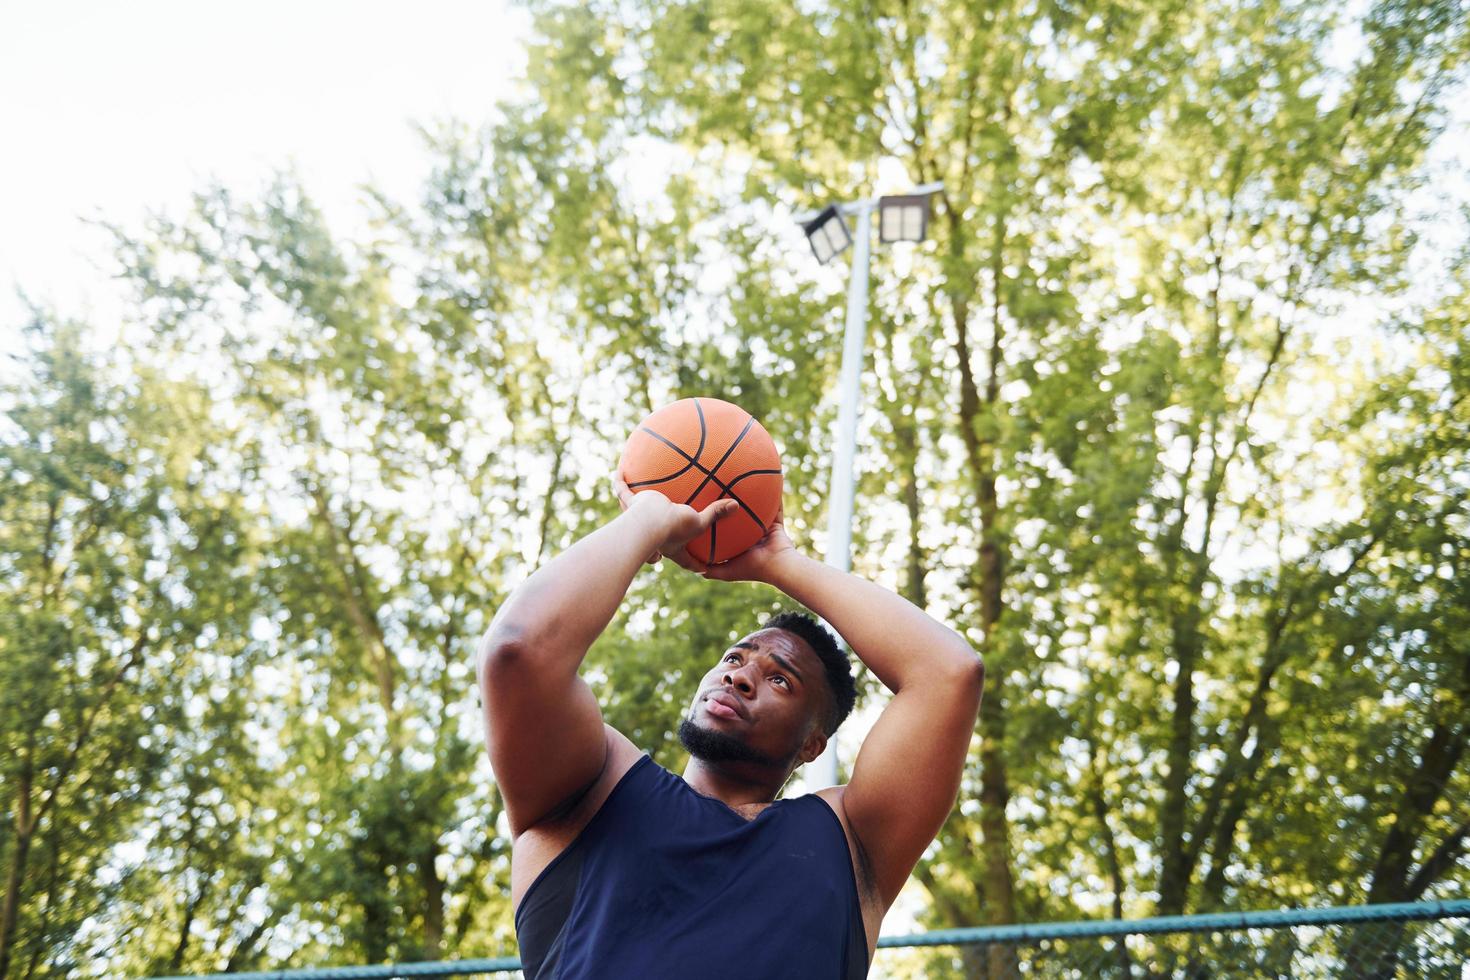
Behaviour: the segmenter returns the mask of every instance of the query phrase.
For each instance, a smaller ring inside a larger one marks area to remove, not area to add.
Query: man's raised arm
[[[896,594],[873,583],[814,560],[795,551],[779,517],[767,537],[749,551],[724,564],[705,568],[706,577],[724,580],[754,580],[773,585],[826,620],[846,640],[856,655],[894,695],[861,747],[841,800],[851,828],[862,846],[884,902],[890,904],[954,805],[981,698],[984,670],[978,655],[961,636]]]
[[[606,761],[607,739],[598,703],[578,672],[586,652],[612,619],[641,563],[662,551],[681,547],[736,504],[711,506],[703,512],[672,503],[656,492],[638,494],[626,511],[540,568],[515,590],[497,612],[480,645],[476,664],[485,720],[487,748],[514,837],[585,792],[600,774]]]
[[[843,806],[853,831],[863,846],[885,903],[891,903],[954,806],[981,698],[984,673],[982,661],[962,637],[898,595],[875,584],[790,550],[777,555],[767,572],[769,582],[823,618],[844,637],[858,658],[895,694],[862,744],[843,795]]]

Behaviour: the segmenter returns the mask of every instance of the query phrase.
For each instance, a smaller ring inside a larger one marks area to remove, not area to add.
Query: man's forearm
[[[564,658],[569,669],[575,672],[587,651],[614,616],[639,568],[658,544],[661,530],[645,513],[634,508],[585,537],[540,568],[515,589],[496,614],[481,646],[482,657],[499,647],[515,645],[551,658]]]
[[[792,551],[783,555],[769,574],[769,583],[816,613],[841,634],[864,664],[892,691],[897,692],[906,683],[942,672],[974,670],[979,658],[964,638],[897,594],[864,579]]]

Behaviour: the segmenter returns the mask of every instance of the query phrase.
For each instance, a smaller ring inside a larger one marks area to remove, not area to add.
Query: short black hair
[[[820,721],[824,732],[829,738],[848,716],[855,705],[857,690],[849,659],[838,644],[832,633],[807,613],[796,611],[783,611],[767,619],[760,629],[782,629],[797,635],[809,645],[823,664],[829,688],[833,695],[831,706]]]

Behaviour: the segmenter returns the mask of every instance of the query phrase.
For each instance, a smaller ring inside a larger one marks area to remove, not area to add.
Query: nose
[[[754,687],[745,670],[748,665],[744,665],[733,670],[727,670],[722,677],[722,685],[734,686],[744,695],[748,695],[753,692]]]

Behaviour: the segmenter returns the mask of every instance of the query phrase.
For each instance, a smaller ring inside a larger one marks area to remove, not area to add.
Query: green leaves
[[[630,427],[653,406],[696,393],[735,400],[758,416],[784,453],[787,525],[799,547],[821,553],[845,274],[815,268],[786,216],[814,205],[944,179],[927,243],[874,252],[855,538],[856,569],[926,605],[984,652],[991,686],[959,803],[919,876],[933,925],[1430,896],[1462,885],[1466,646],[1466,282],[1420,242],[1465,232],[1427,225],[1410,203],[1466,63],[1462,4],[1379,4],[1365,14],[1305,4],[879,5],[677,2],[633,6],[539,3],[523,102],[423,133],[435,161],[418,202],[372,196],[362,239],[334,235],[297,180],[199,194],[191,212],[118,232],[120,265],[137,301],[121,347],[98,356],[83,326],[38,313],[0,432],[0,771],[5,820],[0,859],[19,871],[4,954],[40,974],[75,956],[125,974],[510,952],[509,847],[481,738],[470,656],[495,607],[530,568],[616,513],[605,482]],[[677,722],[717,650],[781,604],[767,589],[707,582],[671,568],[644,574],[584,667],[609,722],[677,771]]]

